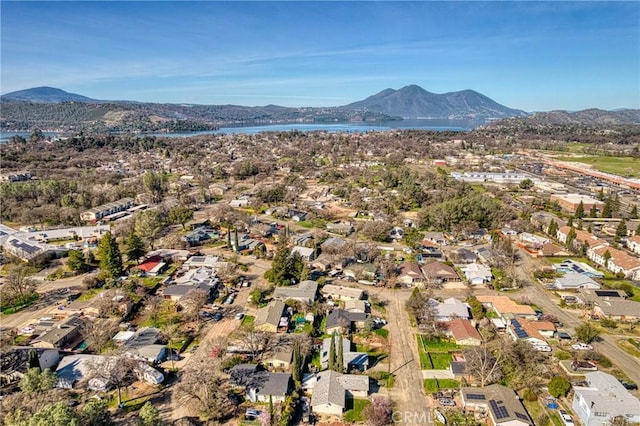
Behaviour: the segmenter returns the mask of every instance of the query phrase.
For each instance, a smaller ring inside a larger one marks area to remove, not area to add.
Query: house
[[[571,252],[563,247],[553,243],[545,243],[538,251],[538,256],[549,257],[561,257],[572,256]]]
[[[312,412],[317,414],[334,415],[341,416],[347,405],[347,399],[351,399],[355,397],[367,397],[369,393],[369,376],[342,374],[331,370],[327,370],[316,375],[316,380],[312,388],[311,405]]]
[[[347,241],[341,238],[335,237],[330,237],[323,242],[320,247],[322,251],[330,254],[334,253],[338,253],[347,243]]]
[[[352,350],[352,343],[349,339],[334,333],[331,337],[323,339],[321,352],[320,355],[321,367],[324,369],[328,368],[329,364],[329,355],[332,338],[334,341],[334,347],[337,355],[339,348],[339,339],[342,339],[342,353],[344,369],[348,372],[355,370],[363,372],[369,368],[369,360],[367,352],[358,352]]]
[[[421,269],[427,283],[432,284],[439,284],[447,282],[457,282],[461,281],[460,278],[454,268],[444,263],[440,262],[431,262],[423,265]]]
[[[571,214],[575,213],[578,206],[582,203],[584,212],[589,212],[595,205],[597,211],[601,211],[605,203],[590,196],[579,194],[551,194],[549,201],[552,203],[557,202],[564,211]]]
[[[600,318],[604,317],[616,320],[627,321],[634,321],[640,319],[640,303],[626,299],[627,296],[625,292],[621,290],[602,289],[598,290],[580,289],[577,297],[580,302],[584,304],[592,307],[592,315]]]
[[[2,246],[5,252],[26,261],[30,261],[38,258],[42,258],[51,255],[52,251],[48,245],[38,242],[28,240],[19,234],[15,234],[4,237]]]
[[[31,346],[39,348],[71,349],[82,340],[81,330],[85,323],[83,319],[77,316],[72,316],[70,317],[39,336],[31,343]]]
[[[132,198],[123,198],[119,200],[98,206],[88,210],[81,213],[80,218],[84,221],[92,221],[94,222],[102,219],[108,216],[125,211],[131,208],[136,204]]]
[[[450,256],[452,260],[456,263],[461,263],[466,264],[476,262],[477,256],[473,251],[466,248],[458,248],[450,252]]]
[[[156,365],[162,362],[167,359],[168,351],[166,345],[156,344],[150,344],[148,345],[139,345],[127,346],[127,352],[136,358],[141,359],[150,364]]]
[[[629,237],[626,242],[627,248],[634,253],[640,255],[640,235],[634,235],[636,236]]]
[[[598,289],[602,286],[599,283],[595,281],[588,276],[579,273],[573,272],[569,272],[555,280],[554,285],[555,288],[561,290],[572,290],[581,288]]]
[[[288,209],[286,215],[286,216],[290,218],[295,222],[305,221],[309,213],[307,212],[294,209]]]
[[[204,268],[209,268],[213,269],[219,266],[219,257],[215,256],[207,255],[205,256],[192,256],[185,261],[182,266],[182,269],[186,271],[193,269]]]
[[[198,283],[196,284],[178,284],[168,285],[163,291],[163,298],[175,302],[180,302],[184,296],[188,293],[193,290],[199,290],[205,292],[209,298],[216,287],[203,283]]]
[[[501,385],[493,384],[493,385],[482,387],[464,387],[460,388],[460,394],[465,411],[484,413],[488,415],[488,424],[495,426],[534,426],[534,423],[517,395],[513,390]]]
[[[245,208],[249,206],[249,202],[250,202],[249,198],[245,196],[240,198],[231,200],[229,203],[230,207],[237,208]]]
[[[447,334],[455,340],[456,344],[463,346],[478,346],[482,344],[482,340],[481,336],[473,324],[468,319],[456,318],[447,322]]]
[[[161,273],[165,269],[167,265],[160,256],[151,256],[135,267],[144,273],[144,275],[151,276],[156,276]]]
[[[286,331],[288,328],[288,320],[285,325],[282,321],[282,319],[288,319],[285,313],[286,304],[280,300],[276,300],[271,302],[266,306],[257,310],[255,317],[254,324],[256,328],[265,331],[271,332]]]
[[[290,236],[290,240],[294,246],[306,247],[310,247],[312,246],[314,241],[313,236],[309,233],[305,233],[303,234],[294,234]]]
[[[277,348],[273,351],[267,356],[263,358],[262,363],[266,366],[279,370],[287,371],[290,369],[293,357],[293,349],[285,347],[280,347],[282,348]]]
[[[350,222],[340,221],[342,222],[330,222],[326,224],[326,230],[331,233],[347,236],[355,231],[354,225]]]
[[[273,298],[277,300],[286,300],[290,299],[299,301],[303,303],[309,304],[313,303],[316,299],[318,284],[316,281],[306,280],[295,286],[287,286],[277,287],[274,291]]]
[[[341,334],[346,334],[352,331],[361,329],[364,327],[367,316],[367,313],[357,312],[351,312],[340,309],[334,309],[326,316],[326,334],[332,334],[336,333]]]
[[[350,299],[351,300],[346,300],[344,303],[344,310],[351,312],[359,312],[363,313],[367,312],[367,304],[366,302],[362,300]]]
[[[537,329],[531,326],[532,321],[528,321],[523,318],[512,318],[508,321],[507,334],[509,334],[514,341],[521,340],[529,342],[534,346],[548,346],[547,342]]]
[[[480,261],[486,265],[490,265],[495,263],[497,256],[495,251],[489,247],[481,247],[476,250],[477,257]]]
[[[348,287],[330,284],[325,284],[320,291],[323,296],[328,299],[335,300],[340,300],[344,301],[349,300],[358,300],[363,299],[364,295],[364,291],[360,289],[352,287]]]
[[[38,364],[41,370],[48,369],[52,371],[58,364],[60,357],[58,349],[37,348],[23,347],[13,347],[0,357],[0,384],[5,385],[19,381],[30,368],[29,361],[31,351],[37,356]]]
[[[312,267],[324,272],[330,270],[333,263],[333,262],[329,255],[323,253],[318,256],[311,264]]]
[[[403,262],[398,268],[399,272],[397,277],[397,281],[408,286],[416,285],[421,286],[425,280],[421,270],[419,266],[416,262]]]
[[[198,245],[204,241],[215,240],[219,239],[221,235],[219,231],[207,226],[203,226],[205,227],[200,227],[193,230],[183,237],[189,246],[194,246]]]
[[[466,319],[471,319],[469,305],[455,298],[449,298],[441,302],[434,299],[429,299],[428,303],[432,305],[435,318],[436,321],[448,321],[459,318]]]
[[[562,273],[576,273],[581,274],[590,278],[604,278],[604,274],[583,262],[575,261],[571,259],[567,259],[558,265],[552,265],[557,272]]]
[[[573,228],[576,236],[574,242],[574,246],[577,247],[584,246],[593,247],[601,245],[608,245],[607,242],[586,231],[580,230]],[[566,243],[568,236],[571,231],[572,227],[567,226],[559,227],[557,232],[556,237],[560,243]]]
[[[270,401],[275,404],[279,403],[283,403],[286,397],[292,389],[292,385],[291,374],[278,372],[279,373],[273,373],[269,372],[265,374],[266,378],[253,385],[250,385],[247,390],[248,399],[252,402],[270,403]]]
[[[426,232],[423,239],[423,245],[425,241],[426,242],[433,243],[438,245],[442,245],[447,243],[447,241],[443,233],[441,232]]]
[[[316,249],[307,247],[299,246],[295,246],[291,249],[291,253],[292,257],[295,253],[299,254],[303,261],[308,262],[310,262],[315,259],[315,250]]]
[[[500,317],[505,320],[512,316],[524,318],[533,320],[537,319],[536,313],[531,306],[518,304],[508,297],[506,296],[492,296],[478,295],[477,298],[486,308],[491,309]]]
[[[461,270],[465,276],[468,282],[472,285],[480,285],[491,282],[493,275],[490,267],[482,264],[476,263],[471,263],[471,264],[464,266]]]
[[[587,257],[595,263],[604,267],[613,273],[623,275],[625,278],[635,280],[640,279],[640,259],[621,250],[602,244],[602,245],[591,247],[587,250]]]
[[[372,280],[376,278],[377,267],[371,263],[367,263],[353,262],[347,267],[343,268],[344,275],[351,278],[359,280],[363,279],[366,280]]]
[[[588,386],[573,386],[574,394],[572,404],[573,410],[584,426],[599,426],[608,423],[616,417],[623,417],[629,424],[640,423],[640,400],[634,396],[613,376],[600,371],[585,373],[585,381]]]

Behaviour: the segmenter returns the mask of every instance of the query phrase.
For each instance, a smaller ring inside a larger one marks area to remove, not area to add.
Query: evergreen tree
[[[328,368],[331,370],[335,371],[336,369],[336,357],[335,338],[336,334],[334,333],[331,337],[329,350],[328,357]]]
[[[574,248],[574,244],[576,237],[576,232],[574,228],[570,228],[570,230],[567,236],[566,243],[566,247],[571,250],[575,249]]]
[[[605,197],[604,196],[604,190],[601,186],[601,188],[598,194],[597,199],[600,201],[604,201]]]
[[[604,260],[604,266],[605,268],[608,267],[608,263],[612,256],[609,250],[606,250],[603,256]]]
[[[552,237],[555,238],[557,234],[558,229],[558,225],[556,221],[554,220],[552,220],[549,225],[547,233]]]
[[[292,377],[295,383],[297,384],[301,382],[302,362],[299,343],[296,341],[293,347],[292,363],[293,361],[292,370]]]
[[[344,356],[343,339],[342,335],[338,335],[340,336],[337,336],[338,340],[338,347],[336,353],[336,370],[341,373],[343,373],[345,368],[344,363]]]
[[[633,219],[637,219],[639,218],[638,211],[638,206],[636,205],[634,205],[630,213],[630,218]]]
[[[238,232],[237,228],[234,228],[234,247],[236,252],[239,252],[239,241]]]
[[[583,230],[583,222],[581,218],[578,222],[577,227],[578,230]]]
[[[569,217],[568,221],[567,222],[567,226],[572,227],[573,227],[573,219],[574,219],[573,217]]]
[[[620,222],[616,229],[615,240],[617,242],[621,242],[621,240],[625,237],[627,237],[627,232],[628,232],[626,224],[626,222],[623,218]]]
[[[611,197],[607,197],[604,203],[604,204],[601,217],[604,218],[611,218],[613,210],[612,205],[613,201],[612,201]]]
[[[161,424],[160,414],[158,409],[150,402],[152,401],[147,401],[140,410],[139,415],[139,426],[156,426]]]
[[[227,232],[227,248],[231,250],[232,249],[231,238],[231,231],[228,227]]]
[[[108,273],[110,277],[114,279],[120,276],[123,270],[121,254],[117,243],[110,231],[107,231],[104,236],[100,240],[98,246],[98,254],[100,258],[100,269]]]
[[[278,248],[274,256],[271,269],[265,272],[265,278],[270,282],[277,286],[290,285],[292,276],[290,273],[291,255],[290,249],[284,244],[280,243]]]
[[[70,250],[68,253],[67,267],[71,270],[77,272],[83,272],[87,270],[87,265],[85,260],[84,255],[81,250]]]
[[[594,218],[596,218],[598,213],[598,211],[596,206],[594,203],[591,208],[589,213],[589,217]]]
[[[129,261],[136,261],[138,264],[139,259],[146,254],[145,245],[141,238],[133,231],[128,234],[125,242],[126,248],[126,256]]]
[[[584,204],[582,200],[581,200],[575,211],[574,216],[576,218],[580,219],[584,217],[585,212],[584,208]]]
[[[31,349],[28,353],[28,363],[29,369],[33,368],[38,370],[39,372],[41,369],[37,352],[35,349]]]

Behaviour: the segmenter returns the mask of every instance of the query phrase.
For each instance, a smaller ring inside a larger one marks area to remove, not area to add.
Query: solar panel
[[[27,244],[22,242],[18,240],[11,240],[11,244],[15,247],[29,254],[33,254],[39,251],[40,250],[38,247]]]
[[[495,415],[496,419],[500,419],[509,417],[508,411],[507,411],[506,407],[500,405],[495,401],[491,400],[490,403],[491,408]],[[498,401],[501,403],[502,403],[502,401]]]
[[[521,338],[529,337],[525,330],[519,329],[521,330],[516,330],[516,335]]]
[[[1,230],[0,231],[0,236],[4,236],[9,234]]]
[[[516,411],[515,416],[523,420],[528,421],[529,421],[529,417],[527,415],[517,412]]]
[[[596,290],[595,292],[597,296],[602,297],[620,297],[620,295],[617,291],[603,290]]]
[[[472,400],[485,400],[485,395],[481,394],[467,394],[466,397],[467,399]]]

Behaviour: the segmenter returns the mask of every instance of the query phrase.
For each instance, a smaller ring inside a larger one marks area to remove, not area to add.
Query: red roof
[[[147,273],[149,272],[154,268],[160,263],[162,262],[162,258],[160,256],[156,255],[151,257],[147,259],[142,263],[137,266],[137,268]]]
[[[448,322],[447,325],[448,329],[456,341],[467,339],[470,338],[475,338],[479,340],[483,340],[482,339],[479,333],[469,320],[465,319],[455,319]]]

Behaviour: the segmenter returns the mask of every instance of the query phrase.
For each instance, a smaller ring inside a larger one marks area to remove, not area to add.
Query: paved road
[[[546,313],[555,316],[564,324],[563,328],[567,330],[572,334],[576,327],[580,326],[583,322],[579,317],[579,312],[566,310],[559,307],[559,298],[545,289],[532,277],[533,261],[529,256],[521,252],[521,260],[518,266],[518,271],[521,277],[532,284],[525,287],[523,293]],[[606,356],[630,378],[633,382],[640,383],[640,360],[621,349],[615,342],[621,338],[612,335],[602,334],[602,341],[593,343],[593,347]]]
[[[402,419],[412,419],[412,423],[419,421],[421,413],[428,410],[423,384],[423,378],[420,366],[416,337],[416,329],[411,326],[408,315],[405,309],[405,304],[411,293],[404,290],[387,290],[381,296],[389,300],[387,307],[387,315],[390,342],[390,367],[396,378],[394,387],[389,390],[389,394],[395,405],[396,423],[402,423]]]

